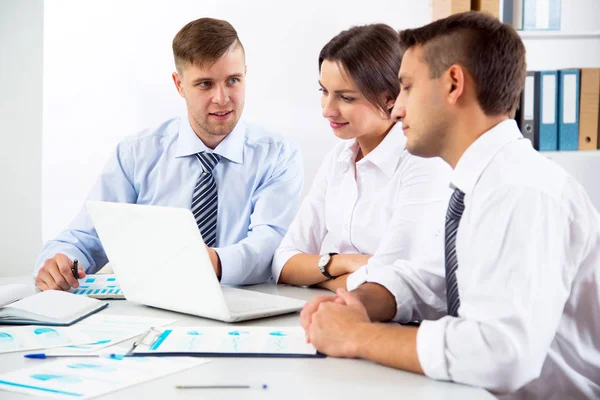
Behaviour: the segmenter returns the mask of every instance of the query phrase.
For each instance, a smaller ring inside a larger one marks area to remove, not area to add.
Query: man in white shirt
[[[581,187],[570,175],[533,149],[530,142],[522,137],[513,118],[526,74],[525,47],[514,29],[483,13],[460,13],[417,29],[401,31],[400,38],[405,51],[399,75],[401,91],[392,114],[402,123],[407,139],[407,150],[421,157],[442,157],[454,170],[451,182],[454,192],[447,211],[445,236],[446,274],[444,288],[448,312],[434,316],[429,295],[419,290],[419,282],[401,266],[385,279],[370,280],[368,275],[354,292],[338,291],[338,295],[317,297],[304,308],[301,318],[309,340],[317,349],[332,356],[366,358],[383,364],[441,379],[482,387],[507,398],[541,398],[545,399],[600,398],[600,216]],[[390,319],[401,322],[422,320],[419,327],[372,323]]]

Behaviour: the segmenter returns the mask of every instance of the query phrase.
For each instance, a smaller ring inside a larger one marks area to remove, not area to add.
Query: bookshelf
[[[518,31],[526,47],[528,70],[556,70],[574,68],[600,68],[600,14],[592,11],[595,7],[590,8],[596,0],[563,0],[561,4],[561,31]],[[563,151],[541,152],[541,154],[554,161],[570,173],[586,190],[596,208],[600,210],[600,182],[597,177],[597,171],[600,171],[600,150]]]
[[[518,30],[519,34],[526,48],[527,66],[528,71],[540,71],[591,68],[600,68],[600,13],[596,12],[599,0],[562,0],[560,6],[560,30]],[[600,212],[600,182],[596,175],[600,168],[600,150],[580,150],[578,151],[544,151],[540,153],[560,165],[582,184],[596,207]],[[444,13],[448,14],[464,11],[468,9],[482,10],[498,16],[501,20],[505,15],[509,24],[514,15],[513,11],[520,0],[485,0],[475,1],[453,0],[433,0],[433,19]]]
[[[600,68],[600,31],[586,32],[535,31],[520,31],[519,33],[526,47],[528,70],[554,70],[572,68]]]

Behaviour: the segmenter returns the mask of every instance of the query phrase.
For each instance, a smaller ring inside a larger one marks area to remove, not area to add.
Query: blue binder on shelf
[[[559,120],[558,129],[558,150],[578,150],[579,144],[579,109],[580,87],[580,70],[577,69],[559,70],[558,111]]]
[[[541,71],[539,90],[540,91],[539,98],[539,151],[554,151],[558,150],[558,125],[557,121],[558,75],[558,71]]]

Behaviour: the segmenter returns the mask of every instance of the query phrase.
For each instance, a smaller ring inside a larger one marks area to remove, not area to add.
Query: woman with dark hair
[[[309,192],[274,257],[273,274],[276,282],[298,285],[317,285],[334,291],[340,287],[352,289],[370,281],[385,286],[386,276],[392,269],[385,267],[395,263],[406,263],[405,274],[423,283],[423,292],[433,294],[426,277],[444,276],[444,217],[451,192],[449,188],[450,169],[440,158],[428,159],[412,156],[405,148],[406,139],[400,125],[396,125],[390,116],[395,100],[399,93],[398,73],[401,60],[398,32],[383,23],[354,27],[337,35],[321,50],[319,61],[321,100],[322,110],[336,136],[345,140],[334,147],[322,163]],[[440,308],[445,308],[445,299],[439,298]]]

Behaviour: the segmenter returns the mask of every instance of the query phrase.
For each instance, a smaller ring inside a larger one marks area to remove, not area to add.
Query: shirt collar
[[[189,156],[204,151],[217,154],[235,163],[243,164],[243,149],[244,147],[246,124],[240,119],[234,128],[217,147],[213,150],[207,147],[198,137],[192,128],[187,116],[181,118],[179,133],[177,140],[177,146],[176,157],[180,157]]]
[[[371,162],[389,177],[392,177],[396,170],[403,150],[405,149],[406,139],[401,128],[401,124],[395,124],[379,145],[356,164]],[[346,163],[352,163],[359,149],[358,142],[354,139],[348,142],[338,157],[336,161]]]
[[[451,187],[459,189],[466,194],[471,193],[479,178],[485,169],[497,154],[508,144],[516,140],[523,139],[522,135],[513,119],[508,119],[501,122],[486,132],[482,135],[470,145],[460,158],[452,174]]]

